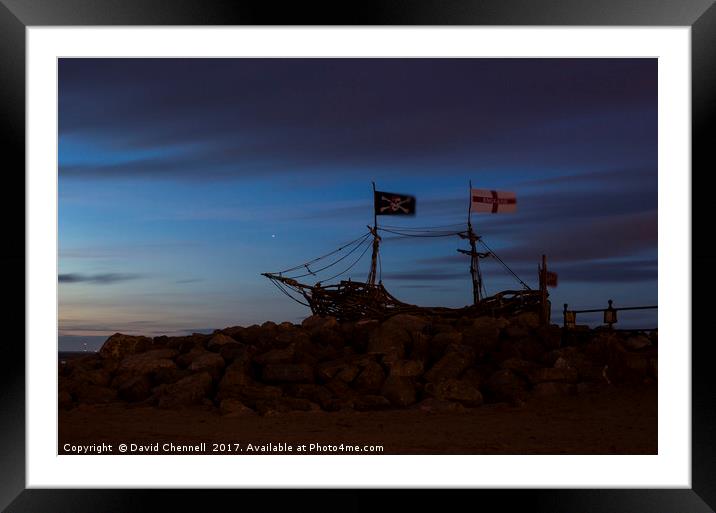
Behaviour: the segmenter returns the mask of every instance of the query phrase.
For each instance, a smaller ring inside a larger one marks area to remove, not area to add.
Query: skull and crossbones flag
[[[513,192],[490,190],[480,189],[471,189],[471,211],[478,213],[512,213],[516,212],[516,194]]]
[[[416,210],[416,199],[414,196],[378,191],[374,191],[374,207],[376,215],[414,215]]]

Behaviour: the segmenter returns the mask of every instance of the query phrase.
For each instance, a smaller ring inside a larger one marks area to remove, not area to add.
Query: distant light
[[[277,236],[274,234],[272,234],[271,237],[274,238]]]

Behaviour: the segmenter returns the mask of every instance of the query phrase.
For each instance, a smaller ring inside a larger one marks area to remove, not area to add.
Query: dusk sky
[[[553,322],[561,323],[562,303],[578,308],[602,307],[610,297],[617,306],[657,304],[657,59],[59,59],[59,335],[104,336],[114,333],[176,334],[270,321],[299,321],[311,312],[280,294],[260,272],[282,270],[325,253],[365,233],[372,220],[372,179],[379,189],[417,196],[417,216],[379,218],[379,222],[413,228],[466,222],[469,179],[474,187],[517,192],[517,214],[473,215],[474,230],[531,286],[536,287],[539,256],[546,252],[551,270],[559,273],[559,286],[551,291]],[[383,283],[399,300],[420,305],[463,306],[472,302],[468,258],[455,251],[468,246],[458,238],[396,239],[386,237],[381,247]],[[490,259],[481,261],[487,294],[520,287],[499,264]],[[620,326],[656,327],[656,310],[620,314]],[[353,270],[353,279],[364,279],[370,262],[369,253]]]

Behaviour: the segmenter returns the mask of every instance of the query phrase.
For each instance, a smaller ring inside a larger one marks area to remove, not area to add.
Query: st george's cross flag
[[[414,215],[416,210],[416,197],[408,195],[379,191],[375,191],[374,196],[374,210],[376,215]]]
[[[471,189],[471,211],[479,213],[512,213],[516,212],[516,194],[513,192],[479,189]]]

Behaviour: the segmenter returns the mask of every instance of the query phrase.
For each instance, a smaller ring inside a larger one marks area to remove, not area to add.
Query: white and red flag
[[[516,195],[514,192],[479,189],[471,189],[471,211],[479,213],[512,213],[516,212]]]

